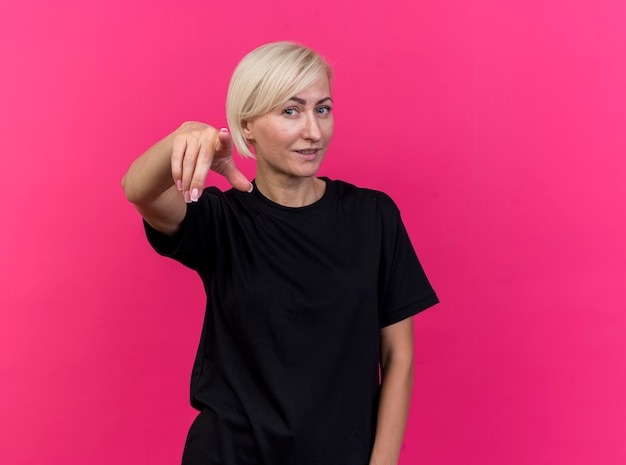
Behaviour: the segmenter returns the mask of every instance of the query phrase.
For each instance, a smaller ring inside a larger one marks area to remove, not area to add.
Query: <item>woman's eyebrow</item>
[[[294,101],[299,104],[304,105],[306,105],[306,101],[303,99],[294,96],[289,99],[290,101]],[[331,102],[332,102],[332,98],[330,97],[325,97],[317,102],[316,105],[319,105],[323,103],[328,100]]]

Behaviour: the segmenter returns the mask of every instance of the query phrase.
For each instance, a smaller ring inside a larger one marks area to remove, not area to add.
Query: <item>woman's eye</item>
[[[287,116],[294,116],[296,113],[296,109],[292,108],[288,108],[283,111],[283,113]]]
[[[328,106],[323,106],[325,107],[320,107],[317,109],[317,113],[321,115],[326,115],[330,113],[331,112],[331,108]]]

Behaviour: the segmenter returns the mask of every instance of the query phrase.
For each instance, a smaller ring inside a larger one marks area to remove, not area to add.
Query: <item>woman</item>
[[[122,182],[126,195],[143,217],[148,238],[155,250],[199,272],[207,294],[206,318],[192,376],[191,403],[200,413],[189,431],[182,464],[353,465],[397,464],[407,419],[413,376],[413,315],[438,302],[418,262],[394,203],[385,194],[316,176],[333,134],[331,68],[316,52],[294,43],[282,42],[264,45],[245,56],[234,72],[228,92],[227,115],[231,133],[197,122],[187,122],[134,161]],[[241,154],[256,157],[256,178],[251,184],[233,163],[233,144]],[[204,185],[210,170],[225,176],[234,188],[224,192]]]

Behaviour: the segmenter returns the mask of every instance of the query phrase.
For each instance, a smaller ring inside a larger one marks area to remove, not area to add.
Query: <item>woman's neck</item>
[[[258,172],[255,181],[255,185],[261,194],[270,200],[282,206],[296,208],[310,205],[316,202],[322,198],[326,189],[326,183],[321,179],[314,177],[280,179],[258,176]]]

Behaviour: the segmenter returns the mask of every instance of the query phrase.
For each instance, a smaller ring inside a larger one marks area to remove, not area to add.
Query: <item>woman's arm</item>
[[[381,356],[382,380],[375,441],[369,465],[397,465],[404,436],[408,416],[413,380],[413,318],[406,319],[381,329]]]
[[[150,148],[132,164],[122,180],[122,186],[129,201],[134,205],[145,220],[155,229],[169,235],[175,234],[186,214],[186,202],[196,201],[202,192],[209,170],[213,170],[225,176],[234,187],[243,191],[250,191],[251,184],[236,167],[232,158],[233,142],[227,130],[218,131],[213,127],[197,122],[186,122],[182,126]]]

